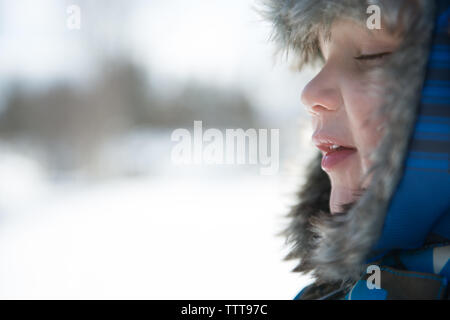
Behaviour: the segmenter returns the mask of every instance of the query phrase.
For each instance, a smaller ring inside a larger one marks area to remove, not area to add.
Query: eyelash
[[[354,58],[357,60],[374,60],[383,58],[385,56],[390,54],[392,52],[384,52],[382,53],[366,55],[361,55]]]

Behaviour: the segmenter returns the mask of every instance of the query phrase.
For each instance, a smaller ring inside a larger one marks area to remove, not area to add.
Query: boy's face
[[[342,205],[354,202],[367,185],[369,179],[363,179],[371,165],[369,157],[376,147],[382,135],[381,125],[384,119],[377,115],[377,110],[382,106],[384,97],[388,89],[384,84],[382,74],[379,67],[383,65],[386,57],[398,47],[400,40],[382,30],[370,30],[350,20],[339,20],[332,25],[330,38],[320,38],[320,46],[325,62],[321,70],[307,85],[302,94],[302,101],[312,116],[314,132],[312,139],[314,144],[323,152],[322,168],[329,175],[332,187],[330,201],[330,212],[342,212]]]

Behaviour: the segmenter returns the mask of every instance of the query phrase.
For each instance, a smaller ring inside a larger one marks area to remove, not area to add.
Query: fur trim
[[[415,13],[405,10],[405,4],[408,0],[260,0],[264,9],[260,10],[260,14],[273,25],[273,32],[270,39],[277,44],[277,53],[283,52],[287,55],[292,51],[300,69],[304,65],[323,60],[320,53],[318,39],[320,33],[328,34],[334,19],[346,17],[365,27],[368,16],[366,10],[369,5],[378,5],[382,11],[383,27],[392,30],[400,23],[406,29],[414,23]],[[418,7],[424,6],[427,1],[421,0],[410,0],[417,3]]]
[[[354,0],[271,0],[266,2],[265,16],[271,20],[274,26],[273,40],[284,50],[293,50],[303,63],[309,63],[320,58],[317,41],[318,31],[328,31],[332,22],[337,18],[350,18],[365,24],[367,17],[366,10],[369,4],[381,5],[383,22],[391,29],[400,20],[401,28],[408,31],[403,36],[404,40],[398,51],[390,57],[382,71],[388,80],[387,87],[391,90],[381,111],[386,118],[385,125],[385,134],[373,157],[372,179],[368,188],[354,205],[345,214],[331,215],[329,211],[330,183],[328,177],[320,168],[320,154],[312,163],[307,173],[306,181],[298,194],[299,202],[288,215],[290,223],[283,233],[291,250],[286,259],[301,259],[294,271],[306,273],[311,271],[318,283],[338,283],[348,284],[360,278],[364,263],[374,245],[380,236],[389,202],[403,173],[403,164],[416,117],[426,64],[433,25],[433,2],[428,0],[418,0],[414,2],[418,5],[420,14],[401,11],[404,1],[382,0],[366,1]]]

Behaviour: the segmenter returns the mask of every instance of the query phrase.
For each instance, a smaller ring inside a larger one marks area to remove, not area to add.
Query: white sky
[[[267,42],[271,26],[262,20],[254,10],[255,0],[158,0],[148,1],[136,0],[111,6],[111,1],[69,1],[45,0],[37,2],[32,0],[2,1],[0,3],[1,20],[0,25],[0,81],[2,86],[13,77],[31,80],[30,84],[54,82],[63,79],[85,79],[91,76],[100,51],[108,54],[121,53],[145,67],[157,79],[176,79],[180,81],[195,80],[212,84],[243,87],[258,106],[274,108],[281,112],[288,110],[298,113],[301,89],[305,82],[305,74],[289,73],[287,64],[275,63],[273,57],[274,47]],[[81,31],[71,31],[66,28],[66,5],[74,3],[81,6]]]

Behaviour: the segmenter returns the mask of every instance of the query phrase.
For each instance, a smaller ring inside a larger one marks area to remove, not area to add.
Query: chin
[[[334,193],[332,189],[330,200],[330,212],[333,214],[341,213],[345,213],[351,206],[351,205],[357,201],[361,194],[360,190],[353,191],[347,190],[342,190],[334,191]]]
[[[330,209],[331,213],[341,213],[347,211],[348,207],[353,203],[361,196],[363,189],[360,182],[361,180],[361,176],[359,172],[349,172],[344,178],[336,177],[330,177],[331,181]]]

